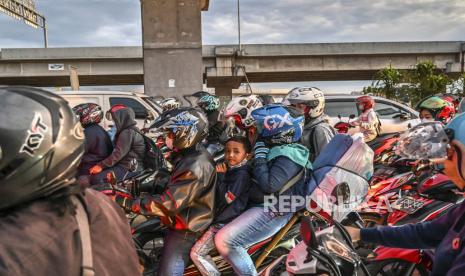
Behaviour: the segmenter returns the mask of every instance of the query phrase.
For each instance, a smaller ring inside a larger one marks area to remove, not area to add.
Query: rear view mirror
[[[352,113],[349,117],[350,119],[354,119],[355,117],[354,113],[353,115]]]
[[[338,117],[341,121],[342,118],[340,114],[338,114]]]

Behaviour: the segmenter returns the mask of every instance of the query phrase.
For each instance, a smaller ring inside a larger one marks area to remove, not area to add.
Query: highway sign
[[[0,10],[10,16],[16,19],[24,21],[27,24],[35,28],[45,28],[45,18],[36,11],[34,0],[0,0]]]

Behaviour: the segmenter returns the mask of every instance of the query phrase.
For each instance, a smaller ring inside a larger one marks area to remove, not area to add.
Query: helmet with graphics
[[[175,150],[181,150],[193,147],[200,143],[208,134],[208,120],[203,112],[194,108],[186,107],[172,110],[162,114],[162,115],[151,127],[174,135],[173,140],[173,146]]]
[[[287,144],[294,143],[300,140],[302,135],[304,120],[304,118],[298,110],[292,107],[288,107],[278,104],[270,104],[252,111],[252,117],[254,118],[258,133],[260,139],[266,143],[271,145],[282,144]]]
[[[166,112],[180,107],[181,106],[181,102],[176,98],[175,97],[172,97],[168,98],[161,100],[159,104],[162,108],[163,112]]]
[[[316,118],[322,115],[324,111],[325,104],[325,100],[324,93],[319,89],[315,87],[298,87],[291,90],[286,96],[283,101],[287,105],[291,105],[295,106],[300,105],[304,105],[305,107],[304,114],[310,118]]]
[[[197,105],[203,110],[208,113],[219,109],[220,105],[220,101],[218,97],[217,96],[208,94],[203,96],[198,100]]]
[[[103,118],[103,111],[99,104],[91,103],[84,103],[73,107],[73,112],[74,110],[75,114],[79,116],[79,119],[83,127],[85,127],[92,124],[96,124],[100,123]]]
[[[224,111],[224,116],[226,119],[233,118],[235,122],[236,126],[242,129],[246,129],[252,126],[255,121],[251,115],[252,111],[263,106],[258,96],[254,95],[241,95],[241,96],[233,98],[227,105]]]
[[[0,98],[3,105],[0,112],[0,210],[4,210],[36,199],[46,197],[69,185],[74,183],[78,165],[84,152],[84,137],[81,125],[66,101],[58,95],[44,90],[28,87],[0,87]]]

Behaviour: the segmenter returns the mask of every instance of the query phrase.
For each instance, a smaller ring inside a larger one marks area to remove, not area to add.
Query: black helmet
[[[68,185],[73,184],[76,170],[84,151],[84,136],[81,126],[73,112],[64,99],[50,92],[29,87],[0,87],[0,100],[3,106],[0,110],[0,211],[38,198],[45,197]]]
[[[163,113],[162,117],[153,124],[150,128],[157,128],[163,131],[171,131],[175,136],[173,145],[176,149],[180,150],[192,147],[201,142],[208,134],[208,120],[203,112],[194,108],[187,107],[173,110]]]

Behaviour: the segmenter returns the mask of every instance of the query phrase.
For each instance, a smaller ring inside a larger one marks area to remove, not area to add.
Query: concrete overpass
[[[292,44],[260,45],[243,45],[243,51],[238,53],[236,45],[203,46],[204,82],[210,87],[215,87],[219,95],[230,95],[231,89],[236,88],[245,81],[244,73],[245,71],[250,82],[332,81],[343,80],[371,80],[377,71],[389,65],[402,70],[411,70],[413,66],[420,61],[431,60],[440,68],[451,74],[457,74],[464,71],[464,61],[465,43],[460,41],[450,41],[446,42],[391,42]],[[77,67],[81,85],[111,85],[144,84],[142,47],[90,47],[84,48],[15,49],[1,49],[0,54],[0,84],[16,84],[40,86],[69,86],[69,66]],[[184,60],[180,59],[176,61],[183,64]]]

